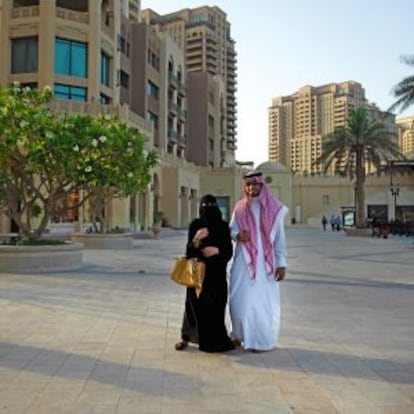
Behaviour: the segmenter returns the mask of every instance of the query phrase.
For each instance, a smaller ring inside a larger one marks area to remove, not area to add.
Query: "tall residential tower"
[[[395,131],[395,118],[392,114],[380,111],[374,104],[368,102],[365,97],[365,92],[360,83],[350,81],[339,83],[332,83],[316,87],[310,86],[304,86],[292,95],[276,97],[272,99],[272,106],[268,109],[269,123],[269,159],[273,161],[279,161],[298,174],[309,174],[322,171],[323,167],[313,163],[322,153],[322,144],[324,137],[345,123],[350,109],[362,106],[366,107],[371,117],[375,119],[380,117],[384,120],[389,130]],[[331,173],[335,172],[335,166],[332,166]]]
[[[188,87],[188,96],[187,155],[189,160],[201,165],[220,167],[235,165],[236,133],[236,58],[235,43],[230,34],[230,23],[226,20],[226,15],[220,8],[205,6],[193,9],[186,9],[165,15],[160,15],[151,10],[143,10],[141,19],[156,28],[157,32],[166,32],[174,39],[178,46],[184,53]]]

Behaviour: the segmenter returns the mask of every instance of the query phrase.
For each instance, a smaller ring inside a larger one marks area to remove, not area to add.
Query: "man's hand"
[[[250,240],[250,235],[248,231],[246,230],[240,230],[236,237],[237,240],[244,243],[245,242],[249,242]]]
[[[275,278],[277,281],[281,281],[285,279],[286,273],[286,268],[284,267],[278,267],[275,272]]]

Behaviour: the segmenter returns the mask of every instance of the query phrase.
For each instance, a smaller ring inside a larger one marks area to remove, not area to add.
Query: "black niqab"
[[[203,196],[200,201],[199,212],[200,219],[208,226],[214,228],[215,225],[219,225],[222,221],[222,214],[217,204],[217,201],[215,197],[209,194]]]

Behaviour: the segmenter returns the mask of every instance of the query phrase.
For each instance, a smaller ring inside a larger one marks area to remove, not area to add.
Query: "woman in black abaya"
[[[181,341],[175,345],[176,350],[184,350],[190,342],[199,343],[199,349],[206,352],[224,352],[234,349],[234,345],[228,335],[225,325],[225,312],[228,294],[226,267],[228,262],[232,258],[233,249],[228,224],[223,219],[215,197],[211,195],[206,195],[200,200],[199,217],[190,223],[186,253],[186,257],[197,257],[206,263],[205,277],[200,295],[197,297],[194,288],[187,288],[183,323],[181,333]]]

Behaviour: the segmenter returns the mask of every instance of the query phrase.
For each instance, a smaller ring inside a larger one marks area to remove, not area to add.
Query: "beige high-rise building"
[[[158,32],[168,33],[175,41],[184,54],[185,58],[185,68],[188,78],[188,92],[187,97],[189,114],[187,128],[187,159],[203,166],[222,167],[235,165],[236,135],[236,58],[235,43],[230,34],[230,24],[227,20],[226,15],[220,8],[204,6],[194,9],[186,9],[165,15],[160,15],[149,9],[142,12],[142,20],[155,27]]]
[[[273,161],[279,161],[297,174],[309,174],[322,172],[323,167],[313,162],[321,155],[323,138],[337,128],[345,124],[349,110],[354,107],[366,106],[372,118],[385,117],[389,130],[395,129],[394,116],[388,113],[381,112],[374,104],[368,103],[365,97],[365,92],[360,83],[350,81],[339,83],[333,83],[316,87],[304,86],[292,95],[272,98],[272,104],[268,111],[269,123],[269,159]],[[335,172],[335,166],[332,166],[331,173]]]
[[[414,117],[405,117],[403,118],[399,118],[396,120],[398,131],[398,142],[400,147],[403,154],[413,159],[414,153]]]
[[[208,70],[194,71],[187,75],[186,51],[168,29],[149,24],[141,16],[140,0],[0,0],[0,86],[6,86],[15,81],[25,86],[42,88],[49,85],[54,93],[52,108],[56,111],[96,114],[113,114],[142,131],[148,140],[148,148],[154,148],[159,152],[160,164],[153,170],[151,183],[145,192],[122,199],[113,199],[107,209],[108,226],[131,229],[150,229],[154,211],[161,211],[169,224],[184,228],[197,214],[200,194],[201,176],[213,172],[211,167],[218,168],[214,175],[220,175],[220,167],[227,166],[234,168],[234,130],[226,111],[234,110],[235,70],[234,42],[229,37],[229,25],[223,12],[216,8],[201,8],[202,13],[213,13],[214,24],[194,21],[194,26],[207,43],[205,50]],[[61,223],[72,223],[81,229],[87,223],[89,214],[87,206],[79,211],[69,208],[59,219]],[[239,199],[238,193],[230,194],[217,190],[228,212],[232,201]],[[0,232],[13,230],[10,220],[0,215]],[[203,108],[205,118],[198,118],[197,104]],[[190,113],[194,117],[192,126],[187,125]],[[189,31],[192,24],[184,21],[183,25]],[[217,32],[210,32],[210,26],[217,26]],[[218,43],[220,43],[220,68],[218,57]],[[190,93],[194,106],[189,105]]]
[[[42,88],[49,85],[55,94],[51,105],[55,111],[97,114],[103,113],[116,115],[130,124],[138,128],[147,136],[149,149],[153,144],[153,124],[131,109],[137,98],[131,87],[133,33],[131,29],[134,23],[139,24],[140,0],[124,0],[117,2],[113,0],[94,1],[82,0],[1,0],[0,6],[0,85],[5,86],[17,81],[23,86]],[[148,228],[151,224],[151,217],[153,198],[149,191],[120,200],[114,200],[108,208],[109,225],[124,227],[134,226]],[[62,221],[77,222],[81,228],[84,221],[88,221],[88,212],[70,209],[61,217]]]

